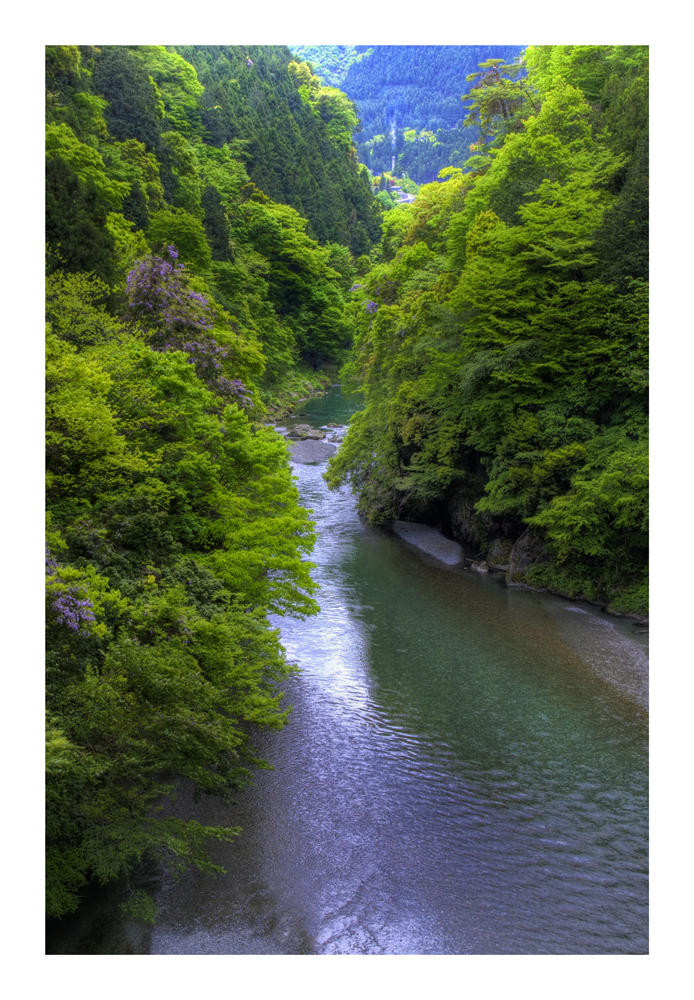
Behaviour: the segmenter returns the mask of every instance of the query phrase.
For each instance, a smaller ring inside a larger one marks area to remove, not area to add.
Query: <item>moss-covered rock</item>
[[[509,557],[509,562],[506,574],[506,582],[509,587],[528,585],[527,574],[531,567],[546,562],[548,557],[541,539],[527,528],[513,545]]]

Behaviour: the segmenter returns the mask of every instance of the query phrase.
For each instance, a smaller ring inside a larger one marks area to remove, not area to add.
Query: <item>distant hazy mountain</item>
[[[477,138],[476,130],[462,127],[466,112],[461,97],[469,88],[465,77],[477,71],[479,63],[491,58],[501,58],[510,63],[520,55],[525,47],[492,45],[460,46],[421,45],[417,46],[290,46],[297,58],[310,61],[315,71],[324,81],[343,90],[357,106],[363,130],[354,136],[360,159],[375,172],[390,169],[394,156],[396,173],[406,172],[418,183],[434,180],[439,170],[446,165],[462,166],[470,154],[469,147]]]
[[[344,45],[296,46],[287,46],[298,60],[310,62],[316,75],[320,76],[325,85],[343,89],[342,85],[352,64],[373,52],[373,48],[365,46]]]

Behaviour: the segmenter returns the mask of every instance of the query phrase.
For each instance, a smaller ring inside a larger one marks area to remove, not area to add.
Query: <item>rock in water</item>
[[[485,561],[480,562],[476,561],[473,561],[470,567],[471,570],[475,572],[484,574],[489,572],[489,564]]]
[[[456,542],[445,538],[440,532],[428,525],[412,522],[396,521],[391,529],[400,537],[415,547],[448,565],[463,563],[464,559],[464,553],[462,547]]]
[[[298,438],[302,440],[308,439],[321,440],[325,437],[325,432],[305,424],[296,425],[290,432],[288,436],[292,438]]]
[[[291,460],[298,464],[308,464],[321,462],[327,460],[336,450],[335,446],[326,442],[308,439],[295,442],[288,442],[291,454]]]

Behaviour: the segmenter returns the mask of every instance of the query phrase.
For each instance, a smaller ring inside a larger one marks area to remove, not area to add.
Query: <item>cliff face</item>
[[[548,558],[546,551],[541,540],[527,528],[513,545],[509,553],[509,559],[506,571],[506,580],[507,586],[514,587],[527,585],[527,574],[532,567],[546,562]],[[495,541],[492,550],[497,546]]]

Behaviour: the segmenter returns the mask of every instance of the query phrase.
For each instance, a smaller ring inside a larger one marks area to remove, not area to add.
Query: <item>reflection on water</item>
[[[321,532],[314,556],[322,613],[308,622],[278,619],[287,653],[303,670],[285,688],[294,710],[285,731],[261,736],[260,750],[274,764],[227,809],[207,801],[178,800],[179,813],[205,822],[243,826],[243,834],[233,845],[214,845],[212,855],[228,872],[217,878],[190,873],[177,882],[166,880],[159,893],[160,916],[151,938],[151,953],[299,954],[638,953],[647,952],[646,647],[628,623],[565,600],[506,588],[495,579],[439,565],[416,553],[387,531],[362,524],[348,492],[328,493],[318,465],[296,467],[303,503],[313,510]],[[344,422],[342,397],[332,395],[311,404],[309,423]]]

